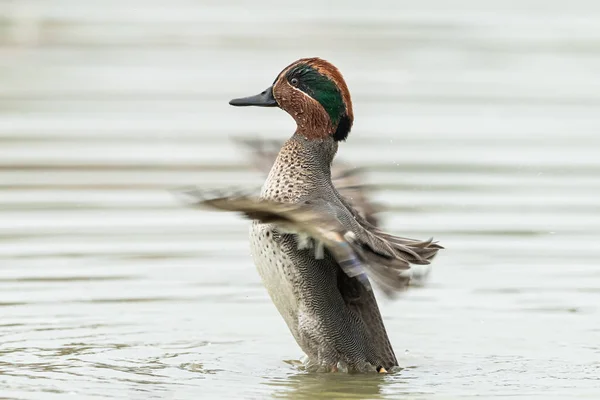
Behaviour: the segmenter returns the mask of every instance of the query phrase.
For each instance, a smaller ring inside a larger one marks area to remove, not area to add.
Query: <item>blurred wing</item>
[[[375,214],[381,209],[370,201],[367,195],[369,188],[364,182],[361,175],[362,171],[358,168],[354,168],[347,164],[336,160],[332,166],[332,181],[335,188],[360,215],[371,224],[376,226],[380,223]],[[274,140],[250,139],[244,139],[238,138],[236,141],[251,150],[251,159],[253,166],[266,175],[269,173],[277,157],[282,145],[281,142]]]
[[[358,257],[351,243],[346,240],[344,228],[337,219],[328,213],[319,212],[310,202],[297,204],[275,202],[241,194],[236,194],[225,196],[218,193],[209,193],[194,189],[188,189],[181,192],[189,201],[192,205],[226,211],[238,212],[249,219],[276,225],[283,233],[292,233],[302,236],[308,236],[328,249],[344,272],[351,277],[356,277],[370,290],[370,284],[365,272],[365,266]]]
[[[381,207],[373,203],[368,197],[369,186],[365,184],[362,175],[363,171],[359,168],[353,167],[341,161],[334,161],[332,168],[332,181],[339,194],[357,211],[360,216],[374,226],[378,226],[380,222],[376,215],[380,211]]]
[[[356,277],[370,290],[370,286],[365,271],[379,284],[387,295],[391,295],[396,291],[405,288],[410,280],[410,275],[406,273],[411,264],[428,264],[441,247],[430,240],[423,242],[391,235],[379,230],[371,231],[352,218],[347,209],[322,200],[317,200],[296,204],[280,203],[241,194],[227,196],[217,193],[210,197],[202,191],[191,189],[182,193],[195,205],[226,211],[234,211],[242,213],[246,218],[276,225],[284,232],[309,236],[329,250],[343,271],[350,277]]]
[[[410,264],[421,265],[428,265],[442,247],[431,239],[423,241],[392,235],[383,231],[370,223],[360,215],[345,198],[341,197],[340,200],[344,208],[350,215],[346,218],[353,227],[353,231],[357,233],[357,240],[365,247],[369,249],[369,254],[379,260],[373,263],[374,269],[373,274],[380,276],[380,283],[385,292],[385,282],[391,282],[388,277],[391,272],[389,268],[395,265],[395,269],[410,268]],[[411,284],[422,285],[429,272],[429,268],[416,273],[411,272],[411,278],[415,278],[415,282],[411,281]],[[387,258],[390,262],[384,262]]]
[[[281,142],[274,140],[253,139],[235,138],[234,141],[250,150],[251,154],[251,161],[254,167],[262,173],[268,175],[275,161],[282,146]]]

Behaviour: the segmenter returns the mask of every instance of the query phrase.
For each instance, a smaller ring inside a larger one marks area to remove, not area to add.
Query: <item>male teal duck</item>
[[[386,372],[399,364],[390,343],[369,279],[375,280],[387,295],[404,288],[410,279],[409,269],[411,264],[428,264],[442,247],[432,240],[422,241],[395,236],[386,233],[368,221],[369,212],[358,202],[341,194],[332,181],[331,166],[340,141],[346,140],[353,124],[353,114],[350,94],[342,75],[335,66],[320,58],[305,58],[292,63],[279,74],[270,88],[255,96],[231,100],[230,104],[236,106],[278,107],[290,114],[297,124],[296,131],[281,149],[272,167],[259,197],[237,194],[212,196],[197,190],[186,191],[196,205],[222,210],[239,212],[253,221],[250,232],[251,250],[253,258],[267,291],[298,344],[307,356],[307,369],[321,371]]]

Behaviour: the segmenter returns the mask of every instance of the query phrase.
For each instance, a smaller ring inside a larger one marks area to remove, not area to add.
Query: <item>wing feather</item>
[[[308,236],[321,243],[330,251],[343,271],[350,277],[357,277],[367,288],[371,289],[366,273],[390,296],[408,285],[410,278],[409,270],[411,264],[427,265],[441,247],[431,240],[421,241],[394,236],[377,229],[373,231],[360,224],[361,220],[357,219],[354,224],[339,216],[352,211],[319,199],[298,203],[282,203],[238,193],[230,194],[215,192],[209,193],[193,188],[182,192],[192,205],[224,211],[239,212],[247,218],[265,223],[274,224],[285,232]]]

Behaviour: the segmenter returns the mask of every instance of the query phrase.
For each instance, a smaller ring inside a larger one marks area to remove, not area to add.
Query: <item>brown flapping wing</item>
[[[265,175],[268,175],[275,161],[282,146],[281,142],[274,140],[267,140],[255,138],[248,139],[246,138],[235,138],[234,141],[250,150],[250,160],[254,168],[256,169]]]
[[[347,233],[342,224],[330,213],[322,212],[310,202],[296,204],[275,202],[240,193],[226,195],[214,192],[210,193],[190,188],[180,192],[191,205],[220,210],[238,212],[249,219],[276,225],[280,229],[285,232],[308,236],[321,243],[329,250],[345,273],[351,277],[356,277],[370,290],[370,284],[365,273],[365,266],[357,256],[352,246],[346,239],[345,234]]]
[[[420,241],[394,236],[379,230],[368,229],[360,224],[361,218],[354,218],[346,208],[318,199],[296,204],[274,202],[242,194],[207,193],[196,189],[189,189],[181,192],[192,205],[206,207],[226,211],[240,212],[247,218],[273,224],[286,232],[309,236],[321,243],[331,252],[341,268],[348,276],[357,278],[370,290],[370,286],[365,272],[379,284],[386,294],[391,296],[395,292],[405,288],[410,280],[409,268],[411,264],[428,264],[441,246],[431,241]]]
[[[350,215],[349,224],[353,226],[353,231],[357,236],[356,240],[362,245],[366,253],[364,257],[371,266],[370,270],[371,274],[389,296],[400,287],[389,285],[397,281],[393,278],[399,270],[410,268],[410,264],[419,265],[428,265],[442,247],[431,239],[423,241],[392,235],[375,226],[365,219],[344,197],[340,196],[340,200],[345,209]],[[418,285],[422,283],[429,271],[421,272],[416,276]]]

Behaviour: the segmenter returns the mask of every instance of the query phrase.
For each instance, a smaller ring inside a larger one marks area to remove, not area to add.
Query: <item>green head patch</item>
[[[295,66],[287,72],[286,79],[291,85],[296,87],[317,101],[325,110],[329,116],[334,127],[338,126],[340,122],[346,113],[346,107],[341,93],[335,82],[325,75],[324,75],[310,65],[301,63]]]

